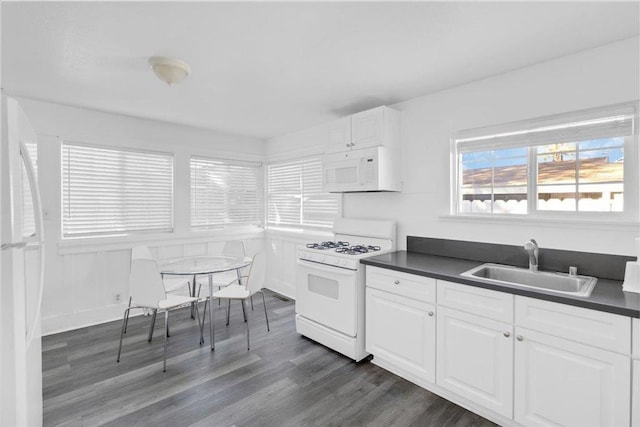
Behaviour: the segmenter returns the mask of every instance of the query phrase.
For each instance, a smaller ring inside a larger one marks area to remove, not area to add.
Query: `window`
[[[173,223],[173,159],[172,154],[143,151],[137,151],[77,144],[73,143],[62,143],[62,227],[63,237],[121,234],[150,231],[171,231]]]
[[[200,157],[191,157],[191,226],[196,229],[243,225],[260,225],[262,221],[262,196],[263,192],[261,163],[237,162],[233,161],[209,159]]]
[[[616,106],[534,120],[485,130],[461,132],[454,140],[456,166],[454,212],[458,214],[504,214],[538,216],[553,214],[562,216],[572,215],[619,214],[631,218],[637,209],[636,182],[637,167],[634,131],[635,108],[631,106]]]
[[[268,183],[267,222],[270,227],[331,227],[338,214],[340,195],[322,192],[322,166],[320,158],[310,158],[301,160],[272,164],[268,166],[267,177]]]

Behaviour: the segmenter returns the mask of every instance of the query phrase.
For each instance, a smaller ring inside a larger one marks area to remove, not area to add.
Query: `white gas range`
[[[396,224],[392,221],[341,219],[334,223],[334,241],[308,244],[297,249],[297,263],[296,328],[299,333],[358,361],[367,356],[364,340],[364,307],[365,285],[364,266],[359,263],[360,259],[395,251]]]

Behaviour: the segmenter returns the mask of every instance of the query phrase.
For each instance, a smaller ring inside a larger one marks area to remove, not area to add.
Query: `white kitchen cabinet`
[[[515,354],[515,364],[514,417],[515,421],[525,426],[564,426],[568,427],[611,426],[628,426],[631,400],[629,379],[631,374],[629,357],[524,328],[516,327]]]
[[[436,300],[436,279],[371,266],[367,266],[366,271],[366,286],[412,299],[429,303],[435,304]]]
[[[632,404],[632,427],[640,427],[640,359],[635,359],[632,366],[633,374]]]
[[[351,148],[356,149],[382,145],[390,147],[399,145],[399,130],[400,112],[387,107],[383,106],[376,108],[355,114],[351,116]]]
[[[507,293],[439,280],[437,282],[437,296],[438,304],[472,314],[492,319],[509,323],[513,323],[514,301],[514,296]]]
[[[400,134],[400,112],[385,106],[382,106],[351,115],[332,122],[327,126],[328,136],[327,152],[338,152],[348,150],[379,146],[384,146],[390,148],[395,148],[399,147]]]
[[[328,136],[328,152],[338,152],[352,149],[351,148],[351,115],[334,121],[329,124],[327,128]]]
[[[516,325],[580,343],[628,355],[631,351],[631,317],[604,312],[521,296],[516,296],[515,302],[516,320]]]
[[[436,332],[435,307],[430,304],[379,290],[366,287],[366,351],[374,355],[374,364],[383,361],[384,365],[410,377],[409,379],[421,383],[425,381],[433,383],[435,379],[435,336]]]
[[[444,388],[506,417],[512,417],[513,391],[513,326],[509,324],[443,307],[438,307],[437,318],[437,370],[436,383]]]
[[[633,354],[632,369],[633,377],[632,384],[632,416],[631,414],[632,427],[640,427],[640,319],[634,317],[632,327]]]

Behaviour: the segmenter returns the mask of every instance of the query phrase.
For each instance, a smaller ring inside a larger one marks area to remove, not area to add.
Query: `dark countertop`
[[[360,260],[362,264],[464,284],[494,290],[581,307],[633,317],[640,318],[640,294],[624,292],[622,290],[622,282],[608,279],[599,279],[590,297],[581,297],[549,293],[542,290],[529,289],[506,285],[495,284],[460,276],[461,273],[482,264],[482,262],[423,254],[415,252],[399,251]]]

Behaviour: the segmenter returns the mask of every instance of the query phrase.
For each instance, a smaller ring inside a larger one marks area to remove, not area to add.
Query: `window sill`
[[[278,239],[283,238],[285,239],[299,241],[304,243],[308,243],[312,241],[322,241],[333,240],[334,236],[333,232],[329,230],[308,229],[302,228],[279,228],[271,227],[265,230],[265,234],[267,238],[273,238]]]
[[[638,232],[640,229],[640,223],[631,221],[617,220],[613,221],[609,220],[578,218],[570,218],[566,219],[550,217],[520,217],[501,215],[453,215],[442,215],[438,217],[440,220],[456,222],[483,223],[490,223],[510,225],[518,224],[525,225],[536,225],[562,228],[612,230]]]
[[[109,251],[129,249],[137,245],[157,246],[202,243],[228,240],[229,236],[235,239],[252,239],[264,237],[264,229],[260,227],[239,227],[223,229],[191,231],[179,233],[174,232],[162,233],[134,234],[117,236],[87,237],[70,238],[60,240],[57,245],[59,255]]]

